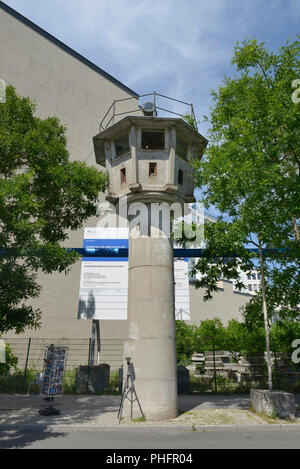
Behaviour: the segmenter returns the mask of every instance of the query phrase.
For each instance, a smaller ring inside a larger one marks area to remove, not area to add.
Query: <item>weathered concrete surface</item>
[[[256,413],[271,416],[275,415],[281,418],[295,419],[295,395],[284,391],[275,391],[271,392],[267,390],[256,390],[252,389],[250,396],[251,407]]]
[[[178,417],[177,393],[176,340],[175,327],[174,289],[173,253],[172,242],[168,238],[161,239],[146,237],[130,238],[129,275],[128,304],[129,335],[124,347],[124,357],[131,357],[135,370],[136,377],[135,386],[141,406],[147,420],[162,420]],[[125,401],[124,417],[130,417],[130,402]],[[140,413],[135,402],[133,417],[140,417]],[[124,368],[127,375],[127,364]]]
[[[89,391],[95,393],[103,393],[105,389],[109,385],[110,373],[110,366],[106,364],[91,366],[80,366],[76,371],[76,392],[79,394]]]
[[[190,393],[190,376],[189,371],[186,367],[182,366],[177,366],[177,386],[178,394],[189,395]],[[119,369],[118,388],[119,392],[122,393],[123,379],[123,366]]]

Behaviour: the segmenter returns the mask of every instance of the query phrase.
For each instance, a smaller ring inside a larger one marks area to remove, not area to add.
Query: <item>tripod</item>
[[[126,358],[127,364],[127,370],[126,385],[123,391],[122,396],[121,402],[118,415],[120,425],[124,406],[125,399],[129,399],[131,406],[131,420],[133,417],[133,403],[136,401],[138,404],[141,414],[145,420],[145,417],[143,412],[136,392],[134,383],[135,379],[135,373],[133,363],[131,363],[131,358]]]

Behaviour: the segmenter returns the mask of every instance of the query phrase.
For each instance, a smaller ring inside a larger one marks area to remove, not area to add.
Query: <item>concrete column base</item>
[[[259,414],[264,414],[270,416],[276,416],[280,418],[287,419],[295,419],[295,399],[294,394],[289,393],[284,391],[273,391],[271,392],[267,390],[256,390],[252,389],[251,391],[250,398],[251,406],[254,411]]]
[[[163,420],[178,417],[177,391],[176,344],[174,294],[173,247],[169,238],[132,237],[130,238],[129,261],[128,308],[128,323],[129,327],[128,338],[124,345],[124,374],[123,381],[126,385],[127,370],[126,357],[129,357],[134,368],[134,385],[146,420]],[[130,399],[125,400],[123,414],[125,419],[131,418],[131,410]],[[134,402],[132,414],[133,419],[141,417],[137,402]]]

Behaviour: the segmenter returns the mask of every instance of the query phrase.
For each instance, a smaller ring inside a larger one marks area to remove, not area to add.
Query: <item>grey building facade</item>
[[[28,96],[37,103],[37,115],[42,118],[56,115],[67,128],[68,147],[71,159],[83,161],[96,166],[93,144],[93,138],[99,131],[99,122],[114,100],[133,98],[120,104],[120,112],[138,108],[139,95],[24,17],[0,1],[0,79],[14,86],[20,95]],[[71,339],[86,341],[91,336],[91,321],[77,321],[77,313],[81,263],[77,262],[68,275],[56,273],[50,276],[41,275],[40,280],[42,291],[39,299],[34,304],[42,310],[42,329],[26,331],[22,338]],[[232,284],[224,281],[213,300],[206,303],[202,302],[203,293],[190,285],[191,311],[191,321],[198,325],[202,319],[218,317],[226,323],[231,318],[241,319],[239,308],[249,301],[250,296],[233,292]],[[101,336],[106,339],[110,339],[122,342],[127,336],[127,321],[101,321]],[[82,247],[84,229],[71,233],[66,247]],[[87,221],[86,226],[96,226],[97,218]],[[8,340],[16,339],[13,333],[4,337]]]

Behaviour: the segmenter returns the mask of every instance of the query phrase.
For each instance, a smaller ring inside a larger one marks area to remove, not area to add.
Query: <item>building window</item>
[[[252,291],[252,286],[250,283],[248,286],[248,290],[251,291]]]
[[[126,182],[126,168],[122,168],[120,171],[121,184],[125,184]]]
[[[157,163],[149,163],[149,177],[153,177],[157,176]]]
[[[114,141],[115,149],[115,156],[116,158],[123,155],[124,154],[128,153],[130,149],[129,144],[129,137],[127,133],[125,134],[116,140]]]
[[[162,130],[142,130],[142,149],[151,150],[164,150],[165,148],[165,132]]]
[[[259,273],[257,273],[257,279],[260,280],[261,278],[261,274]]]
[[[253,273],[252,275],[252,279],[255,280],[256,280],[256,273]]]
[[[178,175],[178,184],[183,185],[183,171],[180,169],[179,168]]]
[[[247,276],[248,280],[251,280],[252,278],[251,274],[248,274]]]
[[[254,291],[258,291],[257,284],[254,284]]]
[[[180,156],[185,159],[187,159],[188,153],[188,146],[187,142],[186,142],[177,135],[176,138],[176,154]]]

